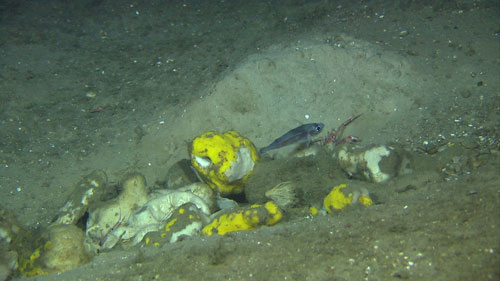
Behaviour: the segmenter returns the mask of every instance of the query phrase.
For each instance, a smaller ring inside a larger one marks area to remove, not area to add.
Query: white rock
[[[392,165],[388,165],[389,169],[382,169],[381,164],[383,160],[387,159],[393,161],[397,161],[398,156],[392,148],[382,145],[380,146],[374,146],[362,149],[354,149],[349,146],[343,146],[336,155],[342,169],[351,176],[361,178],[376,183],[387,181],[391,176],[396,174],[396,171],[391,168],[396,169],[396,164]]]
[[[251,156],[251,152],[247,147],[243,147],[236,152],[237,156],[237,160],[231,163],[231,166],[224,173],[228,179],[230,183],[241,179],[253,170],[255,163]]]
[[[120,196],[115,200],[113,200],[91,212],[87,226],[87,243],[94,245],[91,248],[111,248],[121,241],[129,242],[134,245],[140,242],[146,234],[153,231],[157,231],[163,227],[166,220],[171,217],[175,209],[186,203],[192,203],[205,215],[210,215],[214,208],[215,204],[215,196],[212,189],[208,185],[201,183],[196,183],[175,190],[169,189],[157,190],[153,193],[148,195],[149,201],[142,203],[143,199],[138,199],[138,203],[134,205],[135,210],[130,211],[130,207],[126,207],[131,203],[130,196]],[[185,231],[189,232],[201,227],[200,225],[194,225]]]

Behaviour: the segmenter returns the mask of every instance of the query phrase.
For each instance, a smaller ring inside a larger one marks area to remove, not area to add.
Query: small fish
[[[269,145],[265,147],[260,149],[260,155],[270,150],[277,149],[289,145],[296,143],[301,143],[310,142],[312,137],[320,133],[324,127],[324,123],[308,123],[310,124],[305,124],[293,129],[289,131],[285,134],[275,140]]]

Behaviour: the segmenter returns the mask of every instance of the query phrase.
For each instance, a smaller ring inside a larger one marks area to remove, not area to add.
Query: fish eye
[[[316,125],[316,129],[315,127],[316,131],[319,131],[317,132],[321,131],[322,127],[320,125]]]

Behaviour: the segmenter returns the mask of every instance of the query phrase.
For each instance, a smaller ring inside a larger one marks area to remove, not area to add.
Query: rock
[[[378,183],[384,182],[392,178],[401,173],[407,173],[411,172],[411,162],[409,156],[404,150],[389,146],[380,145],[378,146],[371,146],[367,148],[363,148],[348,146],[343,146],[334,157],[336,157],[340,166],[346,173],[355,178],[363,179],[371,182]]]
[[[147,233],[141,243],[141,245],[149,245],[158,246],[169,243],[173,243],[188,237],[197,236],[206,220],[206,215],[202,213],[200,209],[194,203],[186,203],[175,209],[171,217],[165,222],[161,226],[159,230]]]
[[[46,249],[41,258],[42,264],[51,272],[63,272],[77,267],[89,261],[89,259],[83,247],[84,235],[83,231],[74,225],[52,225],[46,234],[48,243]]]
[[[194,169],[191,164],[191,162],[187,159],[183,159],[171,166],[167,173],[166,184],[168,188],[173,189],[187,185],[194,182],[198,182],[199,180]]]
[[[89,217],[87,221],[86,234],[86,246],[89,252],[95,252],[101,248],[112,248],[120,239],[120,235],[113,235],[122,222],[127,221],[131,214],[150,200],[145,179],[143,175],[137,173],[133,173],[126,176],[122,184],[122,190],[117,198],[92,206],[89,212]]]
[[[102,171],[94,171],[80,180],[76,186],[70,198],[65,205],[60,211],[55,220],[55,224],[75,224],[87,211],[89,206],[94,202],[99,201],[105,192],[107,184],[107,175]]]
[[[145,181],[142,176],[132,176],[125,181],[123,191],[117,198],[104,203],[91,212],[87,224],[87,233],[86,244],[90,251],[96,251],[99,249],[110,249],[120,242],[131,245],[135,245],[142,241],[145,235],[151,232],[160,230],[165,223],[174,213],[175,209],[185,204],[190,203],[200,210],[200,213],[206,216],[210,215],[215,209],[215,194],[211,187],[202,183],[196,183],[176,189],[164,189],[156,190],[151,194],[146,193]]]

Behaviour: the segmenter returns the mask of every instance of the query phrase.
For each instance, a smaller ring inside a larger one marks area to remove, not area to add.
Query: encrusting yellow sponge
[[[373,203],[372,199],[369,196],[368,190],[365,188],[361,188],[355,189],[346,196],[342,190],[348,186],[345,184],[341,184],[334,187],[330,192],[324,199],[323,205],[327,212],[331,213],[335,210],[339,211],[350,205],[358,202],[363,205],[367,207],[371,206]],[[351,190],[353,188],[348,188]]]
[[[368,207],[372,205],[373,203],[372,199],[371,198],[367,196],[361,195],[359,199],[359,202],[365,206]]]
[[[228,131],[223,134],[219,134],[214,132],[206,132],[194,139],[190,146],[190,155],[192,164],[204,181],[223,196],[231,194],[237,194],[242,192],[244,187],[244,183],[253,170],[255,164],[258,159],[258,153],[251,141],[243,137],[234,131]]]
[[[351,192],[347,197],[346,197],[342,191],[340,190],[347,187],[346,183],[341,185],[335,186],[325,198],[323,204],[328,213],[332,213],[333,209],[338,210],[340,210],[351,204],[352,204],[352,200],[353,196]]]
[[[270,201],[262,205],[253,205],[249,207],[241,208],[237,208],[233,210],[229,210],[220,214],[210,223],[201,230],[206,235],[211,235],[215,234],[222,235],[237,231],[254,229],[261,225],[271,226],[279,222],[284,217],[281,210],[274,202]]]

